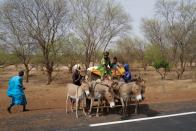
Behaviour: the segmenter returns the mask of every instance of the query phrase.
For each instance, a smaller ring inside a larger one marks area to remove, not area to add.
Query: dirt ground
[[[28,84],[24,82],[24,86],[26,87],[25,93],[27,98],[28,105],[27,106],[30,111],[23,113],[21,112],[22,108],[18,106],[12,109],[12,114],[9,114],[6,109],[8,107],[10,100],[6,95],[8,80],[11,76],[17,74],[17,72],[14,67],[11,66],[0,71],[0,120],[6,119],[8,121],[0,121],[0,127],[5,124],[10,123],[14,125],[12,121],[9,121],[13,118],[22,118],[16,120],[24,123],[30,119],[31,119],[31,124],[38,124],[43,125],[49,121],[52,126],[52,122],[47,117],[41,118],[45,114],[49,115],[52,117],[56,112],[56,116],[59,112],[59,118],[65,110],[66,83],[71,82],[71,75],[68,71],[64,70],[54,72],[55,78],[51,85],[46,85],[46,75],[41,71],[31,70],[30,81]],[[167,77],[167,80],[161,80],[159,75],[153,70],[149,70],[145,72],[141,71],[143,77],[146,81],[146,91],[145,95],[146,99],[141,103],[150,105],[153,104],[174,103],[190,101],[196,101],[196,83],[190,77],[191,72],[186,72],[183,80],[177,80],[173,79],[174,72],[170,72]],[[70,116],[63,120],[66,121],[67,126],[71,126],[70,124],[77,120],[80,124],[80,120],[73,119],[74,115]],[[95,121],[100,118],[96,118],[92,117],[90,121]],[[21,124],[20,129],[26,126],[26,124]],[[133,74],[137,74],[139,72],[133,70]],[[169,108],[164,108],[165,110],[169,110]],[[108,119],[105,116],[104,119]],[[55,117],[54,120],[58,120]],[[72,119],[72,122],[69,120]],[[36,119],[36,121],[33,120]]]

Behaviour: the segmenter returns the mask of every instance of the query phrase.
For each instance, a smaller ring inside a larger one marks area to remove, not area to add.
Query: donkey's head
[[[83,91],[84,91],[87,96],[91,95],[90,94],[89,87],[90,89],[90,83],[84,79],[82,79],[81,83],[81,87]]]
[[[142,99],[142,92],[141,94],[142,90],[141,92],[141,86],[140,86],[136,84],[134,84],[131,89],[131,91],[133,95],[133,97],[134,95],[137,101],[141,101]]]
[[[139,77],[136,82],[136,84],[140,86],[141,90],[142,100],[146,99],[145,98],[145,96],[144,96],[146,88],[145,81],[143,78]]]
[[[107,87],[105,91],[105,97],[108,102],[109,103],[111,108],[115,106],[114,96],[114,92],[112,88],[111,87]]]

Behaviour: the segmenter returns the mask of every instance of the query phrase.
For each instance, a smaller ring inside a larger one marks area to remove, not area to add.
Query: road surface
[[[28,112],[23,113],[21,112],[17,112],[0,117],[0,131],[27,131],[25,130],[32,131],[40,130],[47,131],[87,131],[196,131],[196,101],[188,101],[184,102],[169,103],[155,104],[150,105],[146,104],[141,105],[140,114],[131,114],[126,120],[122,120],[120,114],[116,110],[111,110],[109,114],[105,114],[98,118],[94,116],[91,118],[83,116],[81,111],[80,114],[79,119],[76,119],[74,114],[65,115],[65,109],[55,109],[37,110],[31,110]],[[107,123],[101,126],[92,127],[93,125],[99,123]],[[109,124],[107,122],[111,122],[116,124]],[[130,121],[126,123],[123,121]],[[186,114],[180,114],[184,112]],[[116,120],[118,124],[115,123],[116,122]]]

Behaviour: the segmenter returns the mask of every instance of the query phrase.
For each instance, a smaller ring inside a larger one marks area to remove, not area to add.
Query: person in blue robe
[[[9,107],[7,109],[10,114],[11,112],[11,108],[15,105],[22,105],[23,107],[23,111],[29,111],[26,108],[27,101],[25,95],[24,90],[25,88],[23,86],[23,81],[24,71],[20,71],[17,76],[14,76],[10,78],[7,92],[7,96],[11,98],[11,103]]]
[[[124,72],[123,78],[125,82],[130,82],[132,78],[131,73],[129,67],[129,65],[128,64],[124,64],[125,74]]]

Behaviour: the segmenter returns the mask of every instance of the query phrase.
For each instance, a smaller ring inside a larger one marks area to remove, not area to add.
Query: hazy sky
[[[143,36],[142,32],[140,30],[141,18],[149,18],[153,16],[154,14],[154,4],[155,4],[157,0],[116,0],[117,2],[121,4],[127,13],[131,16],[132,20],[131,24],[132,26],[132,33],[137,36]]]
[[[153,16],[154,14],[154,5],[157,0],[114,0],[119,3],[120,3],[127,13],[131,16],[132,22],[131,21],[132,29],[132,34],[136,35],[137,36],[143,36],[142,32],[140,30],[141,18],[145,17],[149,18]],[[2,1],[4,0],[0,0],[0,2]]]

